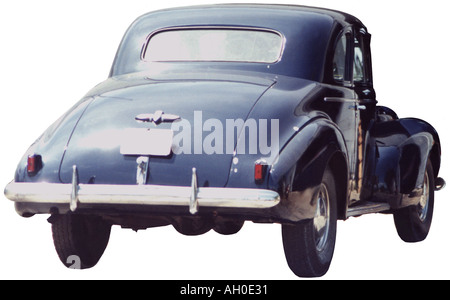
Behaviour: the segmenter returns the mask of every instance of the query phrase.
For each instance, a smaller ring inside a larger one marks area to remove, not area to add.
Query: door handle
[[[326,102],[332,102],[345,103],[345,102],[349,103],[353,103],[357,100],[355,99],[339,97],[325,97],[324,100]]]
[[[357,110],[365,110],[367,109],[366,105],[362,105],[356,102],[358,101],[357,99],[353,99],[340,97],[325,97],[324,100],[325,102],[329,102],[348,103],[353,103],[347,108]]]

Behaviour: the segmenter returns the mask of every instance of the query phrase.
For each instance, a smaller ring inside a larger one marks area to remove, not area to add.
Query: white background
[[[149,11],[175,6],[211,3],[216,1],[56,1],[43,0],[39,1],[1,1],[0,9],[0,139],[3,143],[0,150],[0,186],[4,186],[12,179],[16,165],[28,146],[55,120],[75,103],[94,85],[106,79],[122,35],[134,19]],[[236,236],[222,236],[212,231],[202,236],[192,237],[183,236],[170,227],[156,228],[137,232],[113,227],[109,245],[97,266],[89,270],[67,270],[60,262],[53,247],[50,225],[45,214],[24,220],[15,213],[13,203],[0,194],[0,279],[296,279],[286,264],[282,246],[280,225],[246,223],[244,227]],[[379,102],[394,109],[400,117],[417,117],[429,121],[440,133],[443,150],[441,176],[449,180],[449,117],[447,104],[450,100],[449,85],[450,62],[448,10],[445,1],[324,1],[299,1],[282,2],[332,8],[350,13],[361,19],[372,35],[372,51],[375,88]],[[436,194],[435,213],[430,234],[424,242],[415,244],[404,243],[398,238],[391,215],[370,215],[338,222],[338,232],[335,252],[330,271],[321,279],[450,279],[450,203],[449,188]]]

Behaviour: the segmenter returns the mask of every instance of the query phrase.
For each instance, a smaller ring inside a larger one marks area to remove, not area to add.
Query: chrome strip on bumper
[[[77,191],[77,202],[81,204],[125,204],[148,205],[159,205],[190,206],[191,197],[192,191],[191,187],[148,185],[117,185],[79,184]],[[197,192],[196,198],[198,202],[198,206],[213,207],[258,208],[269,208],[278,204],[280,200],[278,193],[270,190],[256,189],[226,188],[200,187]],[[71,184],[37,183],[21,183],[11,182],[5,189],[5,196],[9,199],[16,202],[55,203],[71,203],[73,189]]]
[[[253,208],[257,209],[273,207],[281,201],[278,193],[272,190],[258,189],[233,188],[197,187],[195,170],[193,170],[192,187],[152,185],[115,185],[93,184],[78,184],[77,168],[74,165],[72,184],[52,183],[33,183],[11,182],[5,188],[5,196],[12,201],[26,203],[44,203],[69,204],[72,211],[76,210],[78,204],[127,204],[134,205],[187,206],[192,214],[197,213],[197,207]]]

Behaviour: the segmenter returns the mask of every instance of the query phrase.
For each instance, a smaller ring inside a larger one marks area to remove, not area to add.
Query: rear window
[[[145,61],[159,62],[192,61],[242,62],[267,63],[276,63],[280,58],[283,47],[283,39],[281,35],[275,32],[266,30],[214,28],[197,28],[195,29],[177,29],[158,32],[150,37],[146,46],[143,57]]]

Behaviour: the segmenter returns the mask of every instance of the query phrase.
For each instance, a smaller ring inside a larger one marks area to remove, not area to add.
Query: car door
[[[358,28],[353,28],[352,49],[353,53],[350,55],[353,57],[352,78],[353,87],[357,101],[355,104],[355,116],[357,124],[357,134],[356,153],[355,178],[356,178],[354,194],[358,196],[357,200],[365,200],[371,196],[371,185],[368,177],[364,174],[370,174],[371,169],[375,167],[371,165],[376,155],[376,146],[370,144],[370,137],[368,133],[375,117],[376,104],[377,104],[375,91],[373,87],[371,62],[370,39],[371,37],[365,28]]]
[[[350,26],[343,30],[336,44],[333,61],[333,79],[335,84],[328,92],[324,100],[329,104],[330,111],[335,111],[331,115],[333,120],[338,126],[342,133],[345,139],[347,147],[350,178],[350,192],[349,205],[363,199],[364,175],[366,166],[364,165],[368,140],[366,133],[370,125],[370,121],[373,117],[376,105],[375,94],[372,84],[370,63],[370,47],[369,49],[370,35],[362,28],[354,28]]]

